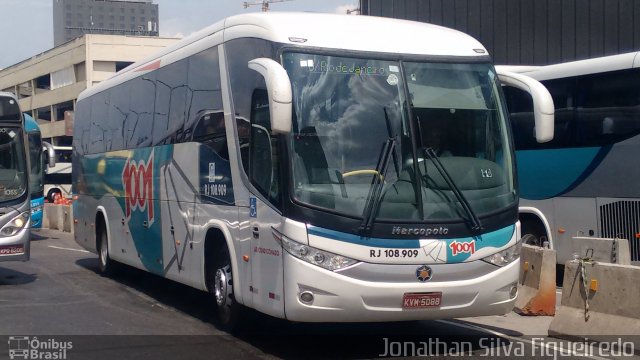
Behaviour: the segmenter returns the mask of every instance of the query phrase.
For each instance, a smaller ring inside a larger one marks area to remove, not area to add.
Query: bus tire
[[[56,194],[57,194],[62,197],[62,193],[60,189],[56,188],[51,188],[47,193],[47,199],[50,203],[54,203],[55,202]]]
[[[106,276],[113,276],[116,272],[117,264],[110,257],[108,247],[108,236],[104,225],[99,228],[98,233],[99,238],[98,245],[99,264],[99,268],[101,275]]]
[[[543,243],[541,245],[540,238],[532,234],[526,234],[522,236],[521,240],[522,244],[525,244],[538,247],[542,247]]]
[[[243,312],[242,305],[236,302],[233,292],[233,274],[229,252],[226,246],[222,245],[219,254],[216,254],[214,264],[207,270],[211,272],[208,277],[210,284],[207,284],[212,294],[215,305],[215,320],[218,326],[225,331],[232,332],[239,330],[241,322],[242,312]]]

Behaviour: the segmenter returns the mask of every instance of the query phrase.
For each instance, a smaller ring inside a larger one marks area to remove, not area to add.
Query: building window
[[[141,17],[140,20],[141,23],[145,24],[146,22],[146,18],[145,17]]]
[[[132,23],[135,23],[136,19],[136,17],[135,16],[131,16],[130,19]]]

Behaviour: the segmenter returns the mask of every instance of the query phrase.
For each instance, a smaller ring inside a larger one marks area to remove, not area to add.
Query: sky
[[[29,58],[52,48],[53,44],[52,5],[54,0],[0,0],[0,61],[0,68],[4,68]],[[159,7],[159,15],[160,37],[183,37],[214,23],[228,16],[249,12],[261,11],[261,5],[252,6],[247,9],[243,7],[244,0],[153,0]],[[359,0],[292,0],[288,1],[270,4],[271,11],[290,11],[335,12],[345,13],[347,9],[354,9],[358,7]],[[247,0],[252,3],[257,0]]]

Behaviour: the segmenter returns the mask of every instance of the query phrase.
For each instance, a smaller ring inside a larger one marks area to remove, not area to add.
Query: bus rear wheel
[[[233,289],[233,275],[230,258],[228,251],[225,246],[223,251],[218,255],[214,266],[208,270],[212,272],[208,278],[210,282],[208,287],[212,293],[215,304],[215,319],[217,323],[223,330],[231,332],[237,331],[241,322],[242,305],[235,301]]]
[[[98,247],[99,261],[99,265],[100,273],[104,276],[110,276],[115,274],[117,264],[115,264],[115,261],[110,258],[108,248],[108,238],[106,230],[102,227],[99,232],[99,242]]]

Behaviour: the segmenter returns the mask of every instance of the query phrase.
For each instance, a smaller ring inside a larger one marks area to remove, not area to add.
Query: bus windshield
[[[25,157],[22,130],[18,127],[6,127],[0,126],[0,202],[14,200],[22,196],[25,192],[27,187],[26,181],[26,166],[27,162]]]
[[[294,105],[293,131],[289,136],[292,168],[293,198],[302,203],[351,216],[365,217],[365,207],[376,197],[374,216],[380,221],[457,221],[514,205],[517,199],[514,180],[513,152],[509,141],[506,112],[501,100],[497,78],[493,66],[487,63],[462,64],[458,63],[394,61],[285,52],[282,59],[292,82]],[[460,204],[468,201],[472,215]],[[426,156],[427,149],[437,158]]]

